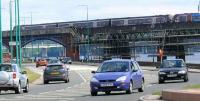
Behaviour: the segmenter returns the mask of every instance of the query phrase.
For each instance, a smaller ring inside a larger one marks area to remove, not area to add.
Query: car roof
[[[184,60],[182,59],[166,59],[166,61],[175,60]],[[164,59],[164,61],[165,61],[165,60]]]
[[[110,60],[103,61],[106,62],[127,62],[134,61],[136,60],[128,59],[114,59]]]
[[[56,65],[62,65],[63,67],[63,64],[59,63],[53,63],[51,64],[46,65],[49,66],[56,66],[54,65],[58,66]]]
[[[1,64],[0,65],[14,65],[10,63],[3,63]]]
[[[58,59],[50,59],[50,61],[56,60],[60,60]]]

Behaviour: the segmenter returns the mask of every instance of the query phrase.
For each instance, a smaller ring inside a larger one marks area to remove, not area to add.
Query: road
[[[42,84],[42,79],[41,79],[35,84],[30,86],[30,92],[27,94],[15,94],[12,91],[4,92],[0,95],[0,101],[8,101],[12,100],[17,101],[65,101],[136,101],[142,96],[166,89],[180,89],[188,85],[195,84],[200,84],[200,79],[198,78],[200,74],[196,73],[190,73],[189,76],[189,82],[185,83],[180,81],[173,82],[169,82],[164,84],[158,84],[157,79],[157,72],[155,71],[149,71],[145,70],[143,71],[145,75],[145,91],[141,93],[140,93],[136,91],[132,94],[125,94],[125,92],[113,92],[109,95],[104,95],[106,94],[100,92],[98,96],[90,96],[89,83],[89,81],[92,75],[90,72],[92,71],[90,70],[96,70],[97,67],[93,66],[77,65],[67,65],[70,69],[70,83],[58,82],[52,82],[51,84],[47,84],[47,85]],[[25,66],[37,72],[42,72],[42,68],[36,70],[34,65],[27,65]]]

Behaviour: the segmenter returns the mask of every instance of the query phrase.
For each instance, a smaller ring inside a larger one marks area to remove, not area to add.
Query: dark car
[[[49,64],[61,64],[62,62],[58,59],[50,59],[48,63]]]
[[[185,81],[183,82],[187,82],[188,80],[188,69],[185,63],[182,59],[174,59],[172,60],[164,60],[161,65],[158,73],[159,81],[159,83],[164,83],[165,80],[181,80],[181,79]]]
[[[70,57],[66,57],[64,58],[63,58],[62,62],[65,64],[72,64],[72,61]]]
[[[96,96],[98,93],[99,92],[105,92],[106,94],[110,94],[111,91],[126,91],[126,93],[131,94],[136,88],[139,92],[143,92],[144,88],[144,78],[143,73],[140,67],[136,61],[134,61],[127,59],[121,59],[117,60],[110,60],[103,62],[96,72],[93,71],[94,74],[90,81],[90,88],[91,94],[92,96]]]
[[[65,81],[65,83],[68,83],[69,81],[69,69],[64,66],[66,65],[58,64],[51,64],[47,65],[47,66],[44,71],[43,78],[44,78],[43,81],[44,79],[44,84],[48,84],[50,80],[51,81]]]

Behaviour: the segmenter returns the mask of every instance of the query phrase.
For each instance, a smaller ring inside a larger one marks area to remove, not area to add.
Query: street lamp
[[[19,0],[15,0],[15,28],[16,42],[16,61],[17,59],[16,63],[21,67],[22,58],[21,51],[21,38],[20,23],[20,15],[19,11],[20,13],[19,8]]]
[[[89,30],[89,26],[87,24],[87,29],[88,41],[88,49],[87,53],[88,57],[87,55],[88,61],[89,59],[90,55],[89,57],[90,51],[90,43]],[[89,18],[88,14],[89,16],[88,11],[88,5],[78,5],[81,6],[86,7],[87,12],[86,13],[87,22],[88,22],[88,18],[89,20],[88,16]]]
[[[10,11],[9,9],[10,15],[10,42],[14,41],[13,40],[13,36],[12,27],[13,29],[12,20],[12,2],[15,2],[11,0],[10,1],[9,5]],[[10,45],[11,58],[11,62],[12,62],[13,56],[13,45]]]
[[[200,13],[200,0],[199,0],[198,7],[198,13]]]
[[[88,11],[88,5],[80,5],[78,6],[86,7],[87,13],[86,12],[87,22],[88,20],[88,14],[89,16]]]
[[[2,47],[3,49],[2,44],[2,9],[1,11],[2,4],[1,6],[2,2],[1,0],[0,1],[0,63],[4,62],[3,61],[3,60]]]

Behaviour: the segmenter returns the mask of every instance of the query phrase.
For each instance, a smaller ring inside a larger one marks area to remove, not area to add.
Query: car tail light
[[[13,79],[16,79],[16,73],[13,73]]]

